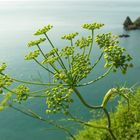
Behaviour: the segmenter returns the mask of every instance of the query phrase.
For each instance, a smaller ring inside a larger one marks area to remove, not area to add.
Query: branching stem
[[[102,52],[101,54],[92,67],[93,70],[95,67],[100,61],[104,53]]]
[[[67,71],[67,70],[62,60],[57,51],[56,50],[56,55],[57,55],[60,61],[60,63],[58,60],[59,63],[62,67],[63,68]],[[52,47],[53,48],[55,48],[53,44],[46,33],[44,34],[47,39]]]
[[[92,40],[91,45],[89,51],[88,58],[89,58],[93,47],[94,35],[94,30],[92,30]]]
[[[38,60],[34,58],[34,61],[39,65],[50,73],[54,75],[54,73],[50,70],[41,64]]]
[[[108,75],[111,71],[113,67],[112,65],[104,74],[96,78],[96,79],[89,82],[77,85],[77,87],[86,86],[94,83],[102,79]]]
[[[72,88],[76,94],[79,98],[82,103],[87,107],[91,109],[102,109],[102,107],[100,106],[93,106],[88,104],[81,95],[79,91],[78,92],[77,88],[73,87]]]
[[[57,128],[61,129],[66,133],[74,140],[76,140],[76,139],[73,135],[68,129],[61,125],[57,124],[53,121],[49,121],[44,118],[43,118],[37,114],[32,111],[29,110],[27,111],[20,109],[10,104],[9,107],[10,107],[15,110],[24,114],[28,116],[39,120],[54,126]]]

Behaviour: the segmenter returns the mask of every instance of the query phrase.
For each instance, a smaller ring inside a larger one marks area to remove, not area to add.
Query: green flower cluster
[[[82,28],[86,29],[91,30],[99,29],[104,26],[104,24],[98,23],[92,23],[90,24],[86,23],[88,24],[84,24],[83,23]]]
[[[21,101],[26,100],[27,100],[28,96],[28,92],[30,91],[29,88],[24,85],[18,85],[14,90],[14,91],[17,95],[17,97],[16,97],[18,102],[20,103]]]
[[[110,34],[112,33],[109,33],[105,34],[97,35],[95,40],[98,44],[99,49],[100,48],[112,46],[117,45],[119,43],[118,38],[117,36]]]
[[[35,35],[40,35],[45,34],[50,30],[54,27],[53,26],[49,24],[50,25],[45,26],[42,28],[37,30],[34,34]]]
[[[77,32],[73,32],[75,33],[68,34],[61,37],[61,39],[70,40],[74,39],[78,34]]]
[[[89,73],[90,73],[91,69],[91,65],[90,61],[87,56],[88,55],[83,56],[85,55],[78,54],[77,55],[73,57],[72,62],[72,67],[71,71],[73,79],[75,79],[75,84],[84,78],[86,78]]]
[[[31,60],[39,56],[40,52],[39,50],[35,50],[35,51],[29,53],[29,54],[25,56],[25,60]]]
[[[54,55],[58,52],[58,48],[53,48],[52,50],[45,54],[46,58],[42,61],[42,64],[51,64],[56,63],[54,62],[58,60],[58,56]]]
[[[0,102],[0,111],[4,111],[3,110],[6,105],[8,101],[12,95],[11,93],[7,93],[4,95],[4,99]]]
[[[120,68],[122,72],[122,73],[126,73],[127,69],[127,68],[132,66],[132,64],[128,64],[128,62],[132,60],[131,56],[127,54],[125,54],[125,49],[118,46],[119,40],[118,42],[118,37],[114,35],[110,34],[112,33],[108,33],[106,34],[97,35],[96,38],[96,42],[98,43],[98,47],[103,49],[104,55],[105,60],[106,62],[104,66],[106,67],[104,68],[107,68],[113,65],[114,67],[113,71],[115,72],[118,68]]]
[[[55,56],[55,53],[58,52],[58,48],[54,48],[46,54],[46,57]]]
[[[40,39],[28,42],[28,47],[30,47],[38,45],[46,40],[46,38],[40,38]]]
[[[72,46],[67,46],[63,48],[60,53],[60,56],[65,56],[63,57],[68,58],[68,56],[70,56],[74,54],[74,47]]]
[[[4,64],[3,62],[0,67],[0,73],[1,73],[5,70],[6,66],[5,62]]]
[[[109,47],[104,49],[105,54],[104,55],[105,61],[106,59],[105,68],[111,67],[109,66],[113,65],[114,67],[114,72],[119,68],[121,69],[122,73],[123,73],[125,74],[127,70],[128,67],[132,67],[132,66],[131,62],[130,65],[128,62],[132,60],[131,56],[129,54],[125,54],[125,49],[118,46],[109,46]]]
[[[83,37],[80,39],[79,39],[75,42],[76,46],[78,46],[80,49],[88,47],[92,42],[92,40],[91,36],[87,36],[89,37]]]
[[[73,91],[73,90],[69,88],[65,88],[63,85],[59,85],[56,87],[54,87],[49,90],[48,90],[44,93],[48,96],[47,97],[46,101],[47,107],[46,113],[55,113],[60,111],[64,111],[66,114],[66,112],[69,108],[70,105],[73,101],[71,97],[71,95]]]
[[[5,86],[10,86],[13,82],[13,80],[7,75],[0,75],[0,88],[1,88]]]
[[[41,63],[44,64],[53,64],[58,60],[58,56],[49,56],[49,57],[44,59]]]
[[[55,72],[54,75],[54,82],[57,82],[57,80],[63,81],[67,83],[69,80],[67,76],[64,71],[65,70],[58,70],[58,72]]]

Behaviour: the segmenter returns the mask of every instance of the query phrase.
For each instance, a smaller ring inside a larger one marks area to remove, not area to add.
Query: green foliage
[[[76,32],[72,33],[62,36],[61,39],[70,40],[74,39],[78,34],[79,33]]]
[[[23,85],[18,85],[14,90],[14,91],[16,94],[17,102],[19,102],[19,103],[23,100],[27,100],[28,96],[28,93],[30,90],[28,87],[22,84]]]
[[[46,53],[46,56],[47,58],[51,56],[55,56],[55,53],[58,52],[58,48],[53,48],[52,50]]]
[[[69,107],[69,105],[74,101],[71,99],[71,95],[73,91],[72,89],[66,88],[62,85],[59,85],[59,86],[49,89],[45,92],[47,96],[46,103],[48,105],[48,109],[45,111],[48,113],[53,113],[51,112],[55,113],[62,110],[66,113],[66,112]]]
[[[5,70],[6,66],[5,62],[4,64],[3,62],[0,67],[0,73],[1,73]]]
[[[86,24],[83,24],[82,26],[84,29],[91,30],[99,29],[104,26],[104,24],[98,23],[94,23],[88,24],[90,23]]]
[[[28,42],[28,47],[30,47],[38,45],[46,40],[46,38],[39,38],[41,39],[35,40]]]
[[[134,93],[129,96],[129,100],[130,104],[129,109],[128,111],[128,105],[124,101],[123,99],[118,103],[120,104],[116,107],[116,111],[115,112],[110,114],[111,116],[112,126],[112,130],[117,139],[118,140],[140,140],[140,101],[140,89],[137,89]],[[98,130],[100,129],[89,127],[85,127],[84,130],[79,131],[76,137],[77,140],[112,140],[109,134],[106,130],[102,129]],[[105,124],[106,124],[106,120],[105,118],[101,118],[97,120],[93,120],[89,121],[89,125],[90,124],[98,126]]]
[[[39,50],[35,50],[35,51],[29,53],[29,54],[25,56],[25,60],[31,60],[37,58],[39,56],[40,52]]]
[[[89,37],[83,37],[79,39],[75,42],[76,46],[77,46],[81,49],[84,48],[89,47],[92,42],[92,40],[91,36],[87,36]]]
[[[99,34],[97,35],[95,40],[98,44],[98,47],[101,48],[106,48],[106,49],[110,46],[115,46],[119,44],[118,37],[116,35],[112,35],[112,33],[108,33],[104,34]]]
[[[58,56],[55,56],[51,55],[49,56],[42,61],[41,63],[44,64],[53,64],[54,63],[58,60]]]
[[[98,47],[103,49],[104,55],[105,60],[106,62],[104,66],[106,68],[110,67],[111,65],[115,66],[113,67],[113,71],[116,71],[118,67],[119,68],[120,68],[122,72],[123,73],[125,74],[127,70],[127,68],[132,66],[131,62],[129,65],[129,61],[133,60],[132,59],[130,55],[128,54],[126,54],[125,49],[120,47],[119,45],[118,47],[118,43],[119,43],[117,39],[118,37],[111,34],[112,33],[106,33],[108,34],[97,35],[96,40],[97,44],[98,42]]]
[[[67,46],[63,48],[60,53],[60,56],[64,56],[66,59],[70,56],[74,54],[74,47],[72,46]]]
[[[50,30],[54,27],[53,26],[49,24],[50,25],[45,26],[42,28],[37,30],[34,34],[35,35],[40,35],[45,34]]]
[[[82,80],[82,79],[86,78],[88,74],[89,74],[92,69],[91,63],[90,60],[89,60],[87,55],[83,56],[85,55],[78,54],[77,55],[73,57],[72,64],[71,63],[72,67],[71,65],[71,70],[70,70],[72,74],[72,77],[74,77],[73,80],[74,78],[74,83],[76,84]]]
[[[0,88],[1,88],[5,86],[10,86],[13,82],[13,80],[7,75],[0,75]]]

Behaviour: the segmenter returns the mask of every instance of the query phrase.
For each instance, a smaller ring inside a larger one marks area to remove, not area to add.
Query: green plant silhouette
[[[9,107],[21,112],[31,117],[38,119],[54,126],[63,130],[74,140],[76,139],[70,131],[65,127],[61,125],[53,120],[49,120],[44,118],[30,109],[19,107],[25,101],[31,102],[30,98],[45,98],[47,106],[46,111],[47,114],[52,113],[56,113],[60,112],[69,117],[76,123],[99,129],[104,129],[109,132],[110,136],[113,140],[116,140],[116,137],[113,133],[111,126],[111,122],[110,115],[106,107],[107,102],[109,101],[111,97],[118,95],[123,96],[126,100],[128,95],[129,94],[125,94],[130,92],[129,89],[123,87],[121,88],[115,88],[109,89],[104,97],[101,105],[96,106],[88,104],[79,91],[79,87],[83,87],[94,83],[102,79],[107,76],[111,72],[116,72],[119,68],[124,75],[127,71],[127,67],[132,67],[132,63],[129,63],[132,59],[130,55],[126,53],[125,49],[120,47],[119,44],[118,37],[110,33],[103,34],[99,34],[95,36],[95,31],[103,27],[105,24],[96,23],[84,24],[81,26],[92,35],[87,36],[82,36],[77,39],[74,39],[80,35],[77,32],[71,33],[63,36],[62,39],[67,40],[69,44],[62,49],[61,50],[55,46],[49,37],[48,33],[53,27],[52,25],[48,25],[38,30],[34,34],[35,36],[44,35],[44,37],[37,40],[31,41],[28,43],[28,47],[33,47],[36,49],[25,56],[25,60],[32,60],[35,62],[48,73],[49,79],[47,83],[20,80],[15,78],[8,75],[4,72],[6,65],[5,63],[1,64],[0,69],[0,92],[3,96],[3,99],[0,104],[0,110],[2,110],[6,107]],[[72,94],[76,94],[77,96],[83,104],[83,105],[92,110],[103,110],[104,114],[106,115],[107,123],[105,126],[94,126],[87,122],[81,120],[75,117],[70,113],[69,108],[73,101]],[[87,78],[101,60],[104,59],[104,69],[106,69],[106,72],[102,74],[97,78],[87,82],[83,83],[82,80]],[[96,43],[101,52],[99,58],[93,62],[92,52],[94,48],[92,43]],[[46,41],[49,42],[52,48],[49,52],[45,53],[40,45]],[[32,85],[37,86],[39,85],[43,87],[41,90],[33,91],[26,85]],[[20,83],[15,88],[11,87],[15,83]],[[16,104],[20,105],[17,108]]]

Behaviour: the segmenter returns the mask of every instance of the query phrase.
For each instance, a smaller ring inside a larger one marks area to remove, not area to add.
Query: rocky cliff
[[[133,23],[129,16],[127,16],[123,24],[124,25],[124,29],[129,30],[131,30],[140,29],[140,17],[138,17]]]

